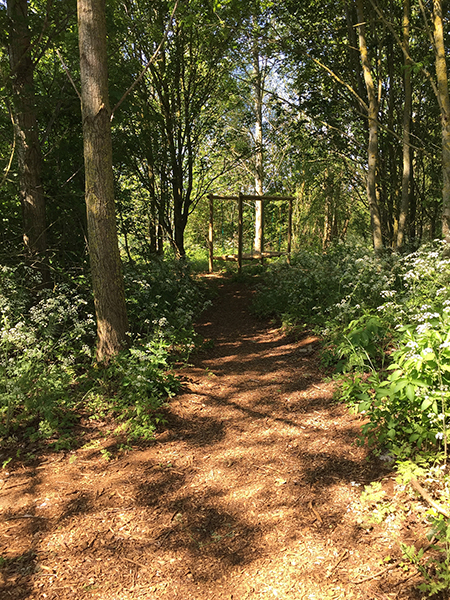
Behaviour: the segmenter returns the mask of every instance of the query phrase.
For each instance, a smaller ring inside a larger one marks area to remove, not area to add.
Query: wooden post
[[[292,234],[292,222],[293,202],[293,198],[291,197],[289,198],[288,217],[288,228],[287,251],[287,263],[290,264],[291,262],[291,256]]]
[[[263,200],[261,199],[260,203],[261,207],[261,220],[260,241],[260,250],[261,254],[260,259],[260,264],[263,265],[264,263],[263,253],[264,251],[264,237],[265,229],[264,225],[265,213],[265,208]]]
[[[239,193],[238,208],[238,273],[241,273],[242,269],[243,240],[243,197],[242,193]]]
[[[209,234],[208,238],[209,256],[209,273],[213,273],[213,230],[214,202],[214,198],[212,194],[208,194],[209,202]]]

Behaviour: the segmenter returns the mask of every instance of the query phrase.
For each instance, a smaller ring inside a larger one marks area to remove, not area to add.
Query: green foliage
[[[344,244],[336,244],[325,253],[302,251],[295,255],[290,266],[280,263],[269,269],[263,286],[254,305],[255,311],[262,315],[279,314],[287,321],[302,321],[307,318],[318,324],[322,324],[335,320],[339,323],[346,324],[362,315],[364,310],[375,309],[381,302],[381,293],[392,281],[396,274],[388,268],[384,269],[382,260],[375,257],[372,252],[362,245],[348,246]]]
[[[446,591],[450,588],[450,520],[435,511],[430,511],[428,517],[432,527],[429,534],[429,539],[436,540],[431,546],[433,553],[431,557],[425,560],[425,549],[421,547],[418,551],[414,546],[409,546],[405,544],[401,544],[401,548],[404,555],[411,563],[415,565],[423,577],[425,581],[418,586],[419,590],[426,593],[428,598],[433,596],[439,592]]]
[[[410,255],[376,257],[364,247],[339,244],[324,254],[304,251],[296,256],[292,266],[277,265],[270,269],[255,304],[255,310],[262,314],[279,314],[287,324],[315,323],[324,340],[324,360],[338,371],[351,373],[342,380],[341,394],[343,399],[356,406],[370,421],[362,429],[362,437],[375,447],[388,449],[398,455],[426,449],[443,450],[447,456],[447,424],[449,420],[450,368],[450,262],[442,257],[439,243],[425,247]]]
[[[341,340],[337,342],[333,348],[333,355],[340,359],[335,368],[337,372],[346,371],[352,371],[356,368],[363,369],[368,366],[374,370],[374,361],[377,357],[381,362],[384,357],[383,352],[386,334],[386,330],[382,320],[377,316],[369,313],[364,314],[360,317],[351,321],[348,325],[343,328]]]
[[[170,362],[176,349],[177,356],[187,357],[196,343],[191,320],[202,308],[202,296],[199,288],[190,276],[186,265],[157,261],[126,271],[132,345],[104,367],[93,364],[95,340],[95,325],[91,295],[83,278],[61,281],[52,288],[31,292],[28,286],[33,289],[33,272],[25,266],[2,267],[0,271],[0,436],[5,438],[14,434],[24,434],[34,440],[47,440],[57,449],[69,448],[74,442],[70,433],[82,414],[97,418],[112,419],[130,439],[151,437],[157,424],[163,420],[159,408],[179,389],[179,381],[170,371]]]
[[[295,325],[307,322],[309,326],[315,325],[324,338],[325,346],[323,358],[328,364],[336,366],[338,372],[350,371],[367,366],[372,368],[383,361],[383,350],[389,339],[389,326],[376,309],[383,301],[383,292],[397,283],[397,265],[393,258],[378,258],[363,245],[347,246],[339,243],[324,253],[302,251],[294,256],[291,266],[279,263],[270,268],[254,304],[254,310],[261,315],[279,314],[285,325]]]
[[[13,268],[2,267],[0,275],[0,306],[2,327],[0,337],[0,387],[1,391],[0,414],[2,422],[0,431],[3,435],[26,426],[29,437],[49,439],[58,431],[70,426],[74,419],[70,397],[70,385],[77,370],[82,365],[89,364],[95,333],[91,307],[80,289],[65,283],[58,284],[51,290],[43,290],[33,295],[26,286],[34,277],[30,269],[21,266]]]
[[[183,357],[187,357],[194,347],[196,338],[193,328],[193,320],[195,315],[199,314],[204,307],[204,298],[200,284],[194,280],[190,274],[189,264],[183,261],[155,259],[140,266],[129,266],[125,271],[125,281],[128,313],[132,337],[138,340],[154,336],[180,352]]]
[[[396,450],[405,443],[414,443],[419,448],[442,443],[447,447],[447,424],[450,416],[448,407],[450,378],[450,317],[445,306],[442,312],[430,313],[427,318],[423,312],[425,321],[417,326],[405,326],[398,329],[404,333],[399,348],[392,353],[392,362],[389,367],[391,373],[381,382],[375,374],[365,382],[365,390],[361,390],[359,410],[369,412],[370,422],[364,426],[363,432],[370,440],[385,444]]]
[[[133,347],[121,353],[104,368],[99,367],[95,384],[89,391],[84,400],[84,407],[90,414],[92,419],[102,419],[106,417],[112,417],[120,424],[118,432],[126,434],[128,439],[151,439],[157,425],[163,422],[163,417],[158,411],[165,403],[167,399],[173,396],[180,388],[179,380],[169,371],[169,345],[161,340],[152,340],[146,344]]]
[[[427,483],[433,485],[438,496],[436,506],[429,509],[424,515],[430,527],[427,536],[430,543],[428,547],[417,549],[413,546],[401,544],[402,552],[409,561],[417,567],[425,580],[419,585],[419,589],[431,596],[450,587],[450,519],[437,510],[438,505],[445,508],[449,506],[450,496],[450,478],[446,472],[445,465],[438,466],[432,456],[417,456],[413,462],[409,460],[398,462],[397,469],[399,473],[397,480],[402,483],[408,482],[413,478],[426,478]],[[441,458],[434,455],[434,459]]]

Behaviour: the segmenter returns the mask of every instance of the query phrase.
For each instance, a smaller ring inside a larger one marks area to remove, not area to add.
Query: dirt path
[[[241,285],[219,280],[220,295],[197,328],[209,342],[183,371],[184,390],[168,408],[168,425],[152,444],[114,455],[109,438],[65,455],[49,455],[34,461],[15,464],[0,482],[0,511],[1,599],[176,599],[352,599],[421,598],[413,589],[418,580],[414,571],[406,573],[392,563],[400,556],[398,539],[405,539],[405,531],[387,533],[382,526],[360,527],[357,508],[362,486],[384,475],[382,463],[367,460],[367,451],[354,445],[361,421],[332,400],[332,384],[324,382],[319,366],[315,338],[306,336],[299,340],[290,338],[272,324],[255,319],[247,311],[252,292]],[[393,482],[386,476],[383,484],[388,489]]]

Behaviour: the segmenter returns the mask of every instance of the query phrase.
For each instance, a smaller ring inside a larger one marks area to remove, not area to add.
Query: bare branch
[[[11,168],[12,162],[14,156],[16,144],[16,134],[13,115],[11,110],[9,106],[8,105],[8,110],[13,126],[13,143],[11,152],[9,160],[7,165],[5,169],[4,175],[0,183],[0,188],[3,186],[7,178]]]
[[[326,71],[337,81],[342,85],[348,89],[356,98],[365,110],[368,111],[368,106],[355,90],[348,84],[341,79],[341,78],[325,65],[318,60],[313,57],[313,61]]]
[[[65,63],[61,54],[57,48],[55,50],[59,58],[65,72],[77,95],[81,103],[81,95],[76,86],[71,76],[68,68]]]

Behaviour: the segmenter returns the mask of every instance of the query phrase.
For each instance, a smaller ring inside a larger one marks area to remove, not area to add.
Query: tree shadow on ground
[[[352,447],[359,424],[344,416],[342,407],[332,404],[331,393],[317,389],[323,383],[314,352],[299,352],[309,345],[308,339],[295,341],[276,332],[264,339],[269,328],[237,306],[242,300],[234,290],[235,298],[222,297],[212,315],[216,320],[202,329],[206,336],[217,339],[216,347],[193,357],[194,378],[167,410],[167,430],[153,442],[108,463],[93,455],[85,460],[79,451],[72,466],[67,459],[59,471],[47,468],[47,484],[57,488],[64,479],[68,489],[59,489],[47,518],[38,519],[36,506],[31,502],[2,515],[6,535],[23,536],[20,549],[3,564],[3,597],[24,600],[45,595],[49,600],[74,599],[151,598],[242,599],[256,596],[250,588],[232,589],[235,584],[254,584],[261,569],[259,596],[272,594],[262,586],[272,577],[271,569],[275,564],[283,576],[300,585],[312,581],[319,590],[329,568],[338,574],[337,559],[331,551],[359,550],[369,560],[377,561],[372,546],[365,555],[361,549],[376,540],[346,518],[352,481],[362,485],[387,472],[377,462],[367,460],[367,451]],[[378,598],[389,591],[383,582],[369,582],[359,598]],[[37,470],[30,477],[30,499],[44,483]],[[401,598],[414,600],[418,595],[405,583]],[[339,581],[346,590],[355,590],[344,571]],[[284,598],[311,597],[312,586],[307,592],[294,592]],[[365,563],[354,555],[353,570]],[[208,368],[216,377],[204,377]],[[293,556],[297,567],[288,567]],[[338,427],[331,419],[341,420]]]

